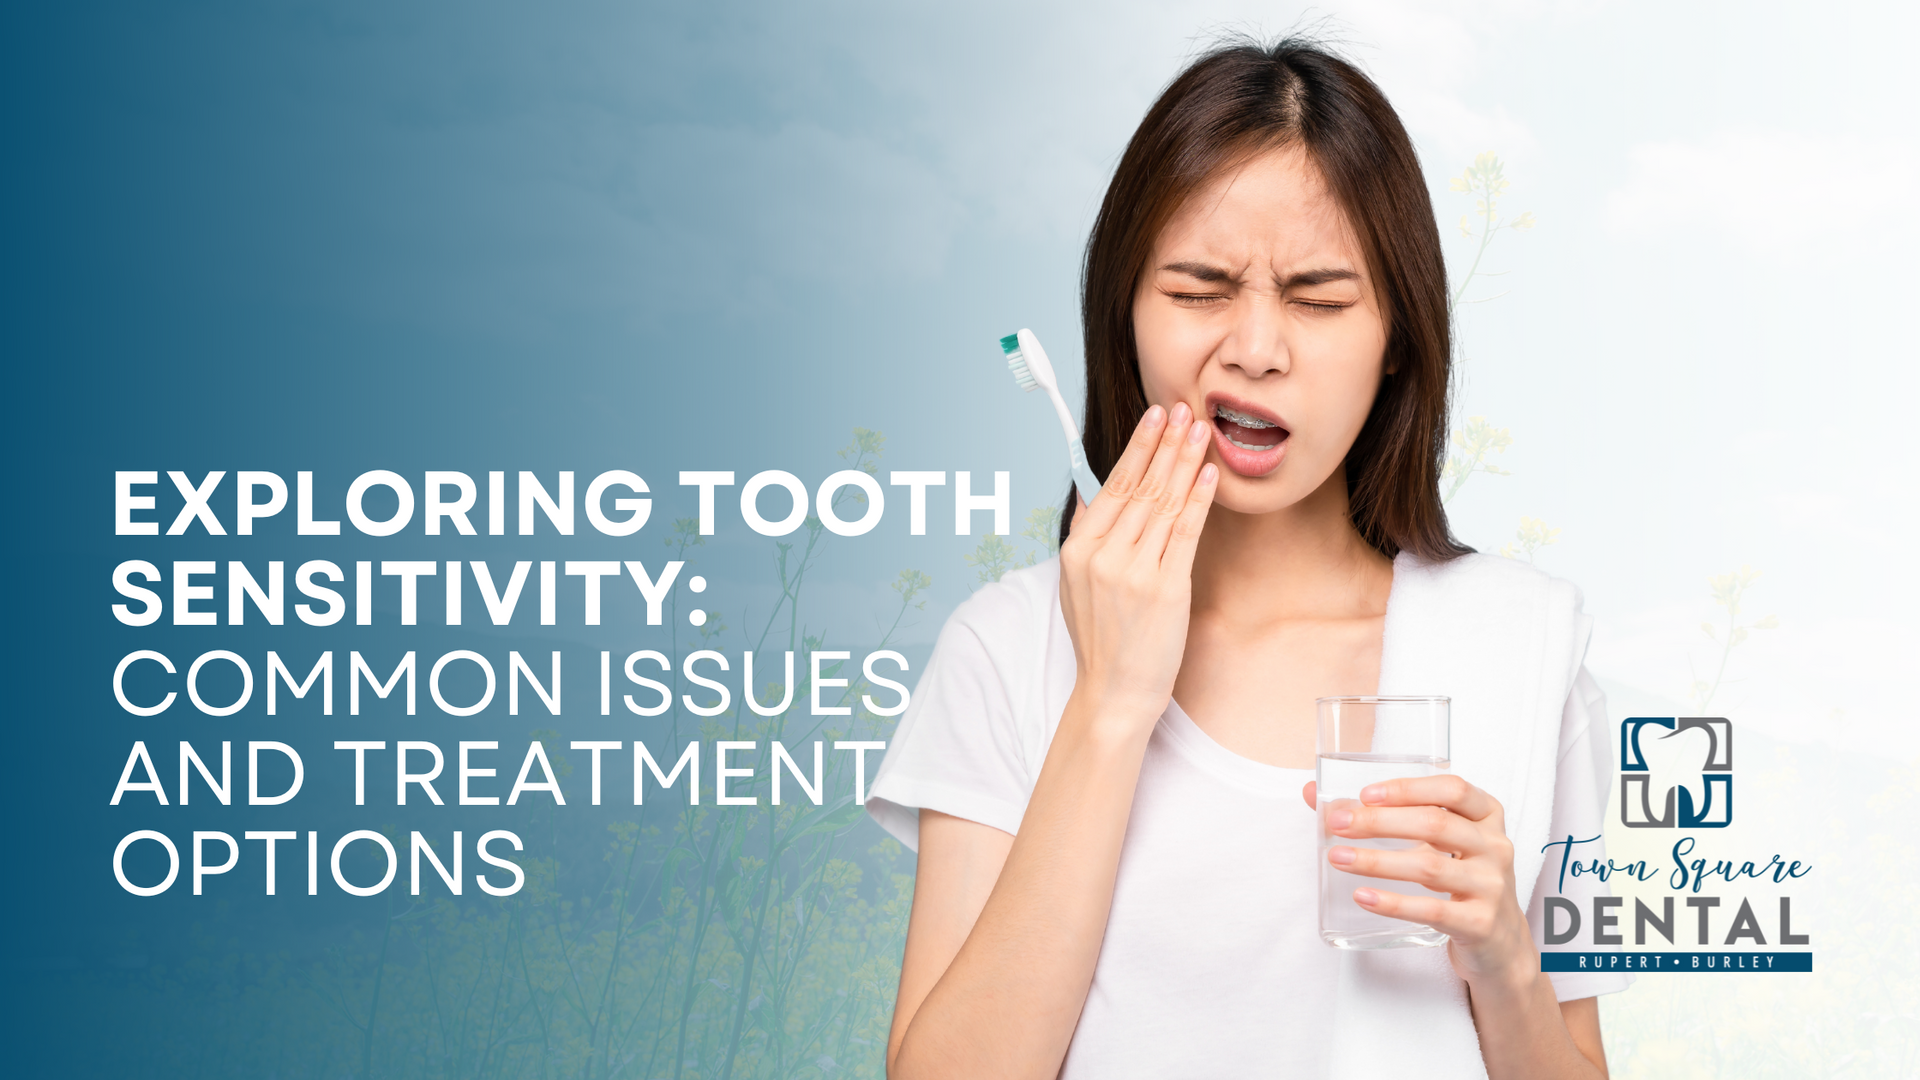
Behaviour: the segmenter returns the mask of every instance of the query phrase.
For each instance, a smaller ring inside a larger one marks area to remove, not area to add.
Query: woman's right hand
[[[1076,654],[1077,678],[1074,694],[1083,698],[1093,716],[1145,730],[1153,724],[1171,698],[1186,644],[1191,602],[1191,566],[1217,486],[1217,465],[1203,464],[1212,432],[1182,401],[1168,414],[1157,405],[1149,408],[1093,504],[1079,507],[1061,552],[1061,606]]]
[[[1094,504],[1080,507],[1061,553],[1061,602],[1076,654],[1078,678],[1014,836],[978,823],[922,811],[920,864],[889,1045],[890,1077],[1056,1077],[1083,1011],[1105,935],[1120,857],[1148,733],[1170,699],[1187,638],[1193,553],[1213,497],[1217,467],[1204,464],[1208,426],[1194,424],[1188,406],[1176,404],[1172,415],[1150,408]]]

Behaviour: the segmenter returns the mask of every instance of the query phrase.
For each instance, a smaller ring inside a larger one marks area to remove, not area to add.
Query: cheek
[[[1356,340],[1344,342],[1323,354],[1321,362],[1314,365],[1315,376],[1311,395],[1317,420],[1316,429],[1326,439],[1322,444],[1326,449],[1344,452],[1363,426],[1382,384],[1384,344],[1377,335],[1355,335]]]
[[[1169,407],[1176,402],[1190,397],[1207,353],[1199,349],[1197,361],[1195,344],[1184,335],[1179,320],[1168,318],[1151,305],[1136,306],[1133,322],[1136,350],[1139,359],[1142,383],[1148,403]]]

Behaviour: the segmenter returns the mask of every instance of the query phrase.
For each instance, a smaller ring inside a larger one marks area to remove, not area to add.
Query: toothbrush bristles
[[[1009,370],[1022,390],[1030,392],[1039,388],[1039,384],[1032,374],[1018,343],[1018,334],[1003,337],[1000,343],[1006,357]]]
[[[1032,374],[1022,355],[1017,352],[1008,357],[1008,367],[1014,378],[1021,389],[1029,392],[1039,388],[1039,384]]]

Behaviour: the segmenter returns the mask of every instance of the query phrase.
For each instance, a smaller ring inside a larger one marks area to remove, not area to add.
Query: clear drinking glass
[[[1430,927],[1370,912],[1353,901],[1353,891],[1362,886],[1414,896],[1440,896],[1412,882],[1364,877],[1344,871],[1328,862],[1327,851],[1335,845],[1400,851],[1418,846],[1416,841],[1396,839],[1346,839],[1328,832],[1325,818],[1330,809],[1359,806],[1359,794],[1366,785],[1389,779],[1431,776],[1449,768],[1449,698],[1442,696],[1360,696],[1318,698],[1317,801],[1320,821],[1319,896],[1320,934],[1332,946],[1356,950],[1441,945],[1448,936]]]

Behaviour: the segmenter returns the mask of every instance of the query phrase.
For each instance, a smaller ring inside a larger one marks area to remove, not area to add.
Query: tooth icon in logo
[[[1621,727],[1621,816],[1624,825],[1636,828],[1721,828],[1732,823],[1732,726],[1727,718],[1633,718],[1624,720]]]

